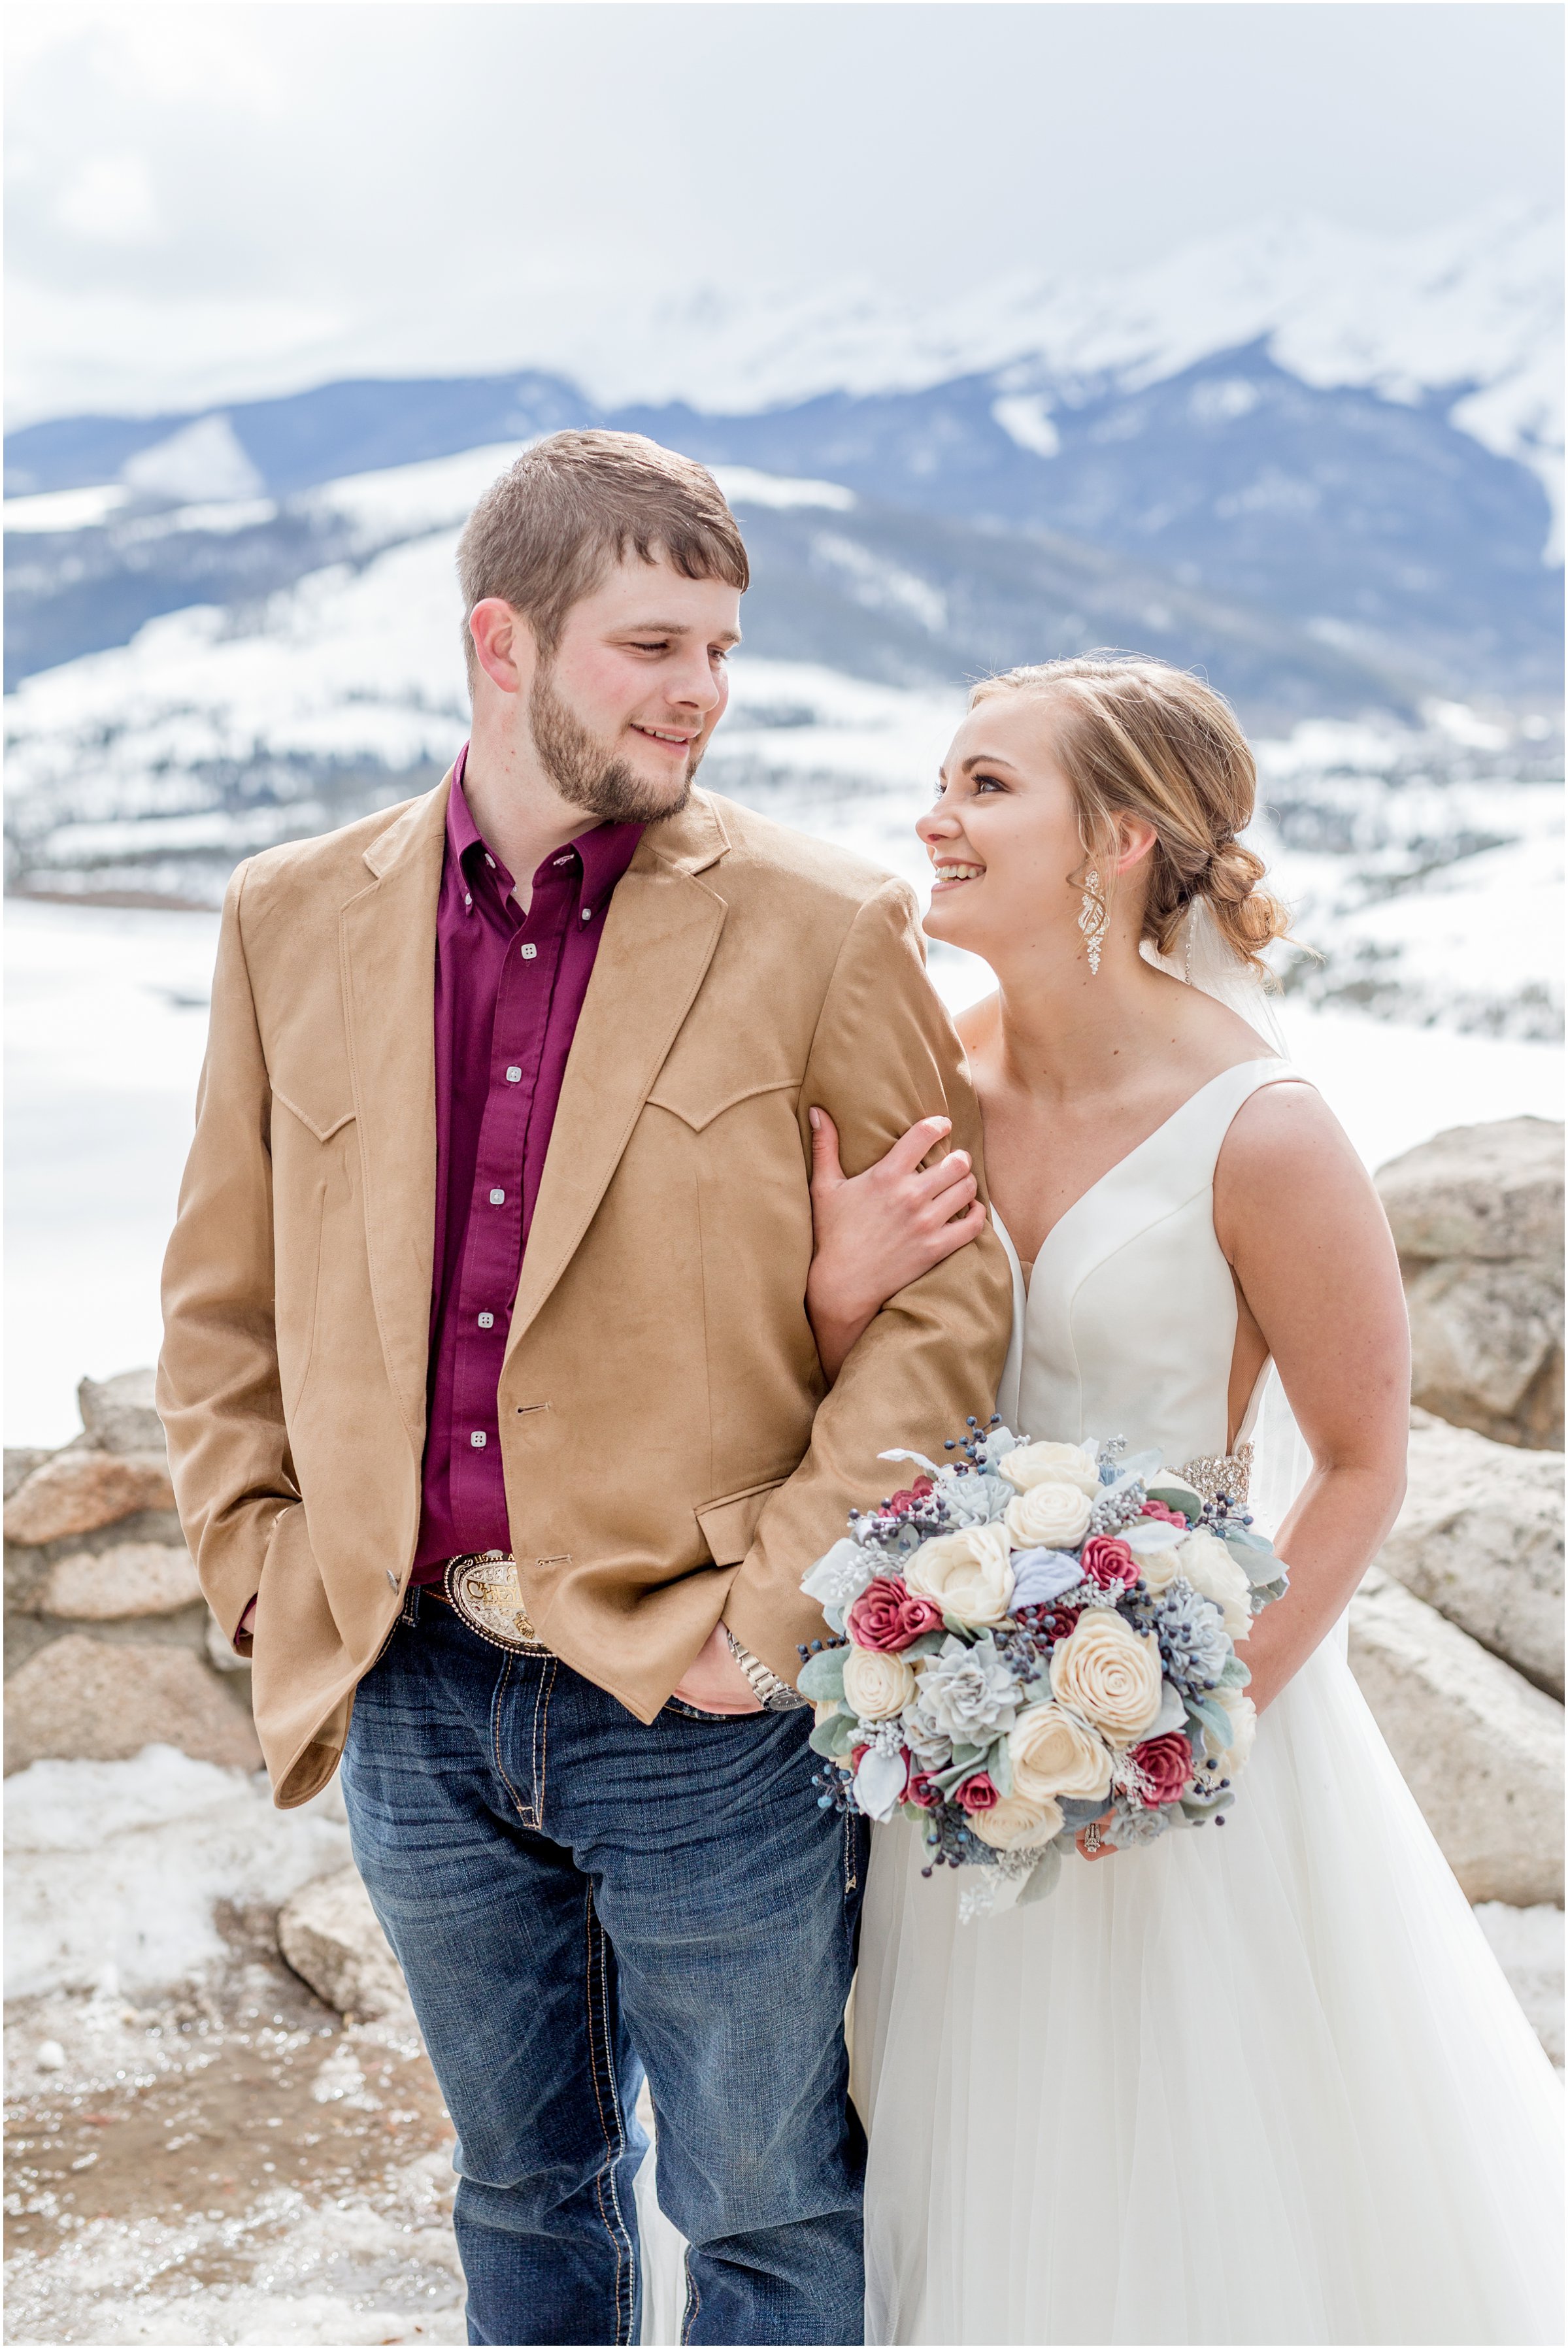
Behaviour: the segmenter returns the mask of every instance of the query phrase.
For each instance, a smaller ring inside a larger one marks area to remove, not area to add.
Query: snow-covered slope
[[[986,284],[935,307],[902,305],[867,287],[696,293],[686,305],[649,304],[629,318],[586,315],[539,321],[522,357],[571,375],[603,404],[679,399],[710,411],[744,411],[794,403],[835,389],[858,394],[918,389],[961,376],[1027,361],[1057,377],[1147,383],[1178,372],[1208,354],[1267,340],[1276,363],[1314,386],[1356,385],[1404,401],[1447,390],[1460,403],[1457,420],[1495,450],[1530,462],[1562,443],[1560,224],[1552,212],[1503,203],[1468,222],[1405,237],[1370,235],[1316,218],[1267,219],[1118,276],[1015,277]]]

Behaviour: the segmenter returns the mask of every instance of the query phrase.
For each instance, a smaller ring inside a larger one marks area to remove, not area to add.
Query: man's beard
[[[686,807],[703,747],[694,742],[678,783],[661,786],[639,777],[626,760],[608,756],[605,746],[576,717],[553,688],[550,669],[543,665],[535,673],[529,698],[529,715],[535,746],[544,769],[563,798],[604,822],[647,823],[677,814]]]

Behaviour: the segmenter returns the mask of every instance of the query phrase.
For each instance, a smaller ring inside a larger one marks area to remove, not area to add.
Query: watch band
[[[730,1651],[748,1681],[763,1709],[773,1713],[804,1708],[810,1702],[740,1642],[726,1624],[723,1630]]]

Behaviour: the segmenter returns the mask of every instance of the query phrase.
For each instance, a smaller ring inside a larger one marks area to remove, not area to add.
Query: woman
[[[1528,2343],[1559,2340],[1559,2100],[1555,2080],[1372,1722],[1345,1661],[1344,1609],[1400,1506],[1407,1423],[1408,1350],[1397,1261],[1373,1187],[1324,1102],[1265,1041],[1260,950],[1284,925],[1240,834],[1253,812],[1254,765],[1228,707],[1193,678],[1150,661],[1102,658],[1014,671],[976,689],[920,832],[936,874],[928,932],[985,957],[999,988],[960,1022],[984,1112],[989,1192],[1014,1257],[1014,1336],[998,1410],[1033,1438],[1127,1437],[1212,1490],[1243,1484],[1292,1569],[1288,1596],[1259,1619],[1245,1651],[1259,1721],[1251,1760],[1224,1827],[1119,1851],[1093,1826],[1046,1899],[961,1924],[961,1877],[926,1866],[920,1829],[899,1822],[876,1832],[856,2002],[855,2093],[868,2127],[868,2342]],[[867,1174],[844,1181],[830,1125],[820,1119],[812,1311],[829,1374],[881,1300],[975,1228],[964,1170],[914,1171],[908,1142]],[[1292,1410],[1311,1459],[1282,1524],[1266,1486],[1293,1488]]]

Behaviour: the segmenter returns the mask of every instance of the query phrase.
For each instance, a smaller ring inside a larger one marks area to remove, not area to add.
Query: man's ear
[[[469,615],[468,628],[479,666],[497,688],[511,695],[519,692],[531,677],[537,654],[533,634],[524,616],[500,597],[486,597],[476,604]]]

